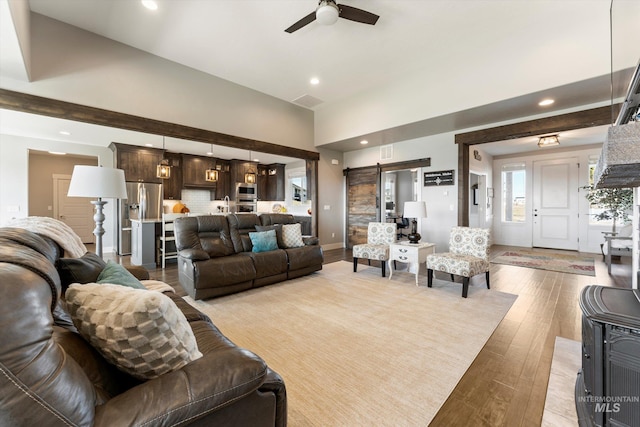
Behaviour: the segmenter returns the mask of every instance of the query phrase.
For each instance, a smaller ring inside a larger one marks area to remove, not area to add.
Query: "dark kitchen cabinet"
[[[127,144],[113,143],[109,146],[114,153],[115,159],[115,166],[120,169],[124,170],[126,182],[137,182],[164,183],[163,179],[156,177],[156,168],[163,158],[163,150],[147,147],[132,146]]]
[[[257,180],[257,185],[258,199],[262,201],[285,201],[285,180],[284,176],[285,166],[284,164],[279,164],[261,165],[263,164],[257,166],[257,171],[258,175]]]
[[[182,154],[182,185],[186,188],[196,188],[215,189],[217,183],[215,182],[206,181],[206,170],[215,167],[215,159],[213,158]]]
[[[210,191],[210,196],[211,200],[221,200],[226,196],[231,196],[231,184],[230,161],[216,158],[182,154],[182,188],[205,189]],[[206,181],[206,171],[213,168],[218,171],[218,181]]]
[[[218,171],[218,179],[214,198],[220,200],[224,199],[225,195],[231,197],[231,191],[230,187],[231,185],[230,166],[229,161],[225,160],[218,159],[216,163],[216,168]]]
[[[168,179],[163,180],[163,187],[164,199],[175,200],[181,199],[182,181],[182,158],[180,154],[176,153],[169,153],[165,153],[165,157],[171,167],[171,173]]]
[[[267,166],[267,176],[266,183],[268,200],[275,201],[285,201],[285,179],[284,175],[285,169],[285,164],[273,164]]]
[[[268,198],[267,181],[267,169],[268,169],[266,165],[257,165],[257,190],[258,200],[262,201],[271,200]]]
[[[258,163],[252,162],[239,160],[235,159],[230,161],[230,166],[232,182],[234,185],[234,187],[236,182],[245,183],[245,175],[250,173],[253,174],[257,174]]]

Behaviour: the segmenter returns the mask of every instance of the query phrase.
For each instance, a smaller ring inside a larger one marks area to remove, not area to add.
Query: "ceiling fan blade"
[[[379,17],[379,16],[361,9],[341,4],[338,5],[340,12],[340,17],[353,21],[366,24],[375,25]]]
[[[285,30],[285,32],[290,33],[292,33],[302,28],[307,25],[316,20],[316,13],[315,11],[304,17]]]

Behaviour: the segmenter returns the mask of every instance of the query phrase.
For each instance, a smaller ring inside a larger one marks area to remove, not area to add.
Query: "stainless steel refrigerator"
[[[128,199],[118,199],[118,255],[127,255],[131,254],[131,219],[161,219],[163,211],[163,193],[162,184],[131,182],[126,182]]]

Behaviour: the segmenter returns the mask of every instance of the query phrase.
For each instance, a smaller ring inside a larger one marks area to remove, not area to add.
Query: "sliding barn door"
[[[354,244],[366,243],[367,239],[367,230],[369,222],[375,222],[379,220],[379,194],[380,170],[378,166],[345,171],[347,190],[347,216],[346,220],[347,236],[347,247],[352,248]]]

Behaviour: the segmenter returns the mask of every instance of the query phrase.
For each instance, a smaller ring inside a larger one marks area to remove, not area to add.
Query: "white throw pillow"
[[[304,243],[302,239],[301,224],[297,223],[293,224],[286,224],[282,225],[282,238],[285,248],[291,248],[304,246]]]
[[[125,372],[140,379],[151,379],[180,368],[203,355],[198,349],[194,334],[186,318],[171,299],[160,292],[130,288],[119,285],[90,283],[82,285],[74,284],[69,287],[66,293],[67,306],[74,324],[82,336],[109,361]]]

